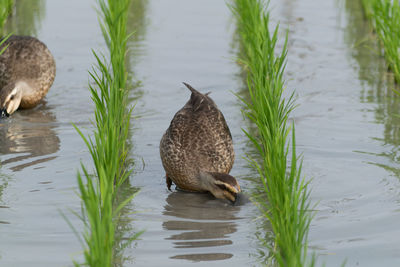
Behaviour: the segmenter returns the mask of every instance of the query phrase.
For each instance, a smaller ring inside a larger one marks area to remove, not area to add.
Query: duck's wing
[[[17,36],[13,35],[6,40],[2,47],[8,46],[0,57],[0,73],[4,80],[9,80],[11,79],[15,81],[22,80],[28,82],[37,82],[39,87],[49,87],[52,83],[54,79],[56,70],[55,61],[52,55],[45,44],[35,38],[27,36]]]
[[[203,109],[202,114],[197,114],[195,123],[199,129],[198,139],[193,141],[193,146],[198,148],[198,152],[197,156],[201,166],[202,170],[214,172],[229,173],[233,165],[234,159],[234,152],[231,134],[224,117],[220,110],[216,107],[210,106],[210,109]]]
[[[1,52],[4,48],[5,49],[1,55],[0,56],[0,90],[4,87],[12,80],[14,71],[14,64],[12,64],[16,61],[13,59],[13,52],[9,50],[10,43],[7,39],[0,47]],[[3,40],[2,38],[1,41]]]
[[[177,113],[177,120],[181,122],[185,125],[185,132],[183,132],[181,138],[184,149],[197,164],[198,167],[202,170],[228,173],[232,167],[234,159],[234,153],[231,134],[222,112],[218,108],[212,99],[206,94],[202,94],[189,85],[185,84],[192,92],[191,97],[182,110]]]
[[[187,184],[192,180],[189,178],[195,176],[197,171],[195,166],[192,163],[191,154],[187,153],[188,149],[187,138],[184,136],[187,135],[190,121],[190,118],[185,110],[182,109],[176,113],[169,126],[162,138],[160,144],[160,154],[163,166],[166,172],[167,182],[168,187],[170,179],[182,189],[190,190],[190,184],[186,189]]]
[[[202,94],[191,87],[187,87],[192,91],[191,97],[184,107],[176,113],[162,139],[160,145],[160,149],[164,164],[175,171],[184,172],[189,172],[203,171],[227,173],[231,170],[234,160],[234,153],[231,134],[223,115],[212,100],[207,94]]]

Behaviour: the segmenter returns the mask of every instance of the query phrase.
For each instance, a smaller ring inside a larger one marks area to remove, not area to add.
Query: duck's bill
[[[235,206],[240,206],[245,204],[249,202],[250,202],[250,201],[247,195],[245,195],[241,192],[240,192],[236,194],[235,201],[231,203]]]
[[[4,108],[2,109],[0,109],[0,118],[10,117],[9,116],[9,115],[6,109]]]

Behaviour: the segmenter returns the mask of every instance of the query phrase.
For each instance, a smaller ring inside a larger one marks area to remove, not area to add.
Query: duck
[[[56,74],[56,64],[53,56],[45,44],[36,38],[28,36],[22,36],[12,35],[5,40],[1,39],[0,51],[4,50],[0,57],[0,118],[7,117],[20,108],[27,109],[35,107],[45,96],[52,85]]]
[[[174,116],[168,128],[163,135],[160,142],[160,155],[163,167],[166,173],[166,183],[169,191],[173,183],[180,189],[184,191],[195,192],[210,192],[215,198],[222,199],[235,203],[241,190],[240,186],[235,178],[229,174],[233,166],[235,156],[231,133],[223,115],[215,103],[209,96],[210,93],[202,94],[187,83],[183,83],[191,92],[190,98],[187,102]]]

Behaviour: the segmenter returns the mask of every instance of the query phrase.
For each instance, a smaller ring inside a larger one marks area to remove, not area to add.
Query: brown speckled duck
[[[0,50],[5,48],[4,52],[0,55],[0,117],[8,116],[19,108],[31,108],[36,106],[43,98],[47,93],[51,86],[54,80],[56,71],[55,61],[51,53],[44,43],[33,37],[25,36],[11,36],[0,46]]]
[[[175,115],[160,142],[160,153],[163,166],[166,172],[166,181],[169,190],[173,182],[181,189],[186,191],[201,192],[209,192],[217,198],[224,199],[235,202],[238,194],[241,190],[239,185],[235,178],[229,174],[234,162],[234,153],[231,134],[223,115],[214,102],[207,94],[202,94],[188,84],[183,83],[191,92],[190,100]]]

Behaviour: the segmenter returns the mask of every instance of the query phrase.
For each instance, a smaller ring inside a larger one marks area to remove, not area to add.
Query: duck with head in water
[[[223,115],[214,102],[207,94],[202,94],[186,83],[183,84],[191,91],[191,96],[188,102],[175,115],[160,142],[160,153],[163,166],[166,172],[166,181],[169,190],[173,182],[181,189],[186,191],[201,192],[209,192],[219,199],[224,199],[235,202],[241,189],[236,179],[229,174],[234,162],[234,152],[231,134]]]
[[[0,117],[7,117],[19,108],[33,108],[44,98],[54,81],[56,70],[55,60],[45,44],[33,37],[25,36],[18,36],[12,35],[0,47],[0,51],[6,48],[0,56]]]

